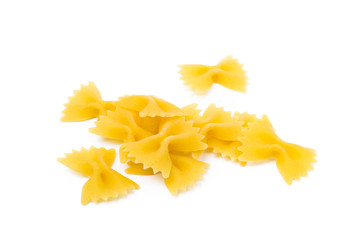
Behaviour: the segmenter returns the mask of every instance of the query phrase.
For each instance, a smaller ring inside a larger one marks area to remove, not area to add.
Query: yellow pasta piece
[[[239,64],[237,60],[232,58],[232,56],[229,56],[224,59],[214,66],[198,65],[179,65],[180,69],[179,73],[182,75],[181,79],[193,90],[197,93],[200,94],[206,93],[211,87],[215,83],[219,84],[227,88],[237,91],[242,92],[246,92],[246,88],[247,82],[246,72],[242,69],[243,65]]]
[[[166,101],[153,96],[139,95],[134,95],[130,96],[120,97],[119,100],[116,104],[121,107],[126,109],[135,111],[139,112],[139,117],[168,117],[183,116],[184,112],[179,108],[172,104]]]
[[[113,102],[109,101],[103,101],[100,93],[98,89],[93,82],[89,82],[88,86],[82,85],[81,86],[80,90],[74,90],[74,96],[70,97],[68,103],[64,104],[65,108],[63,111],[63,116],[60,121],[67,122],[81,121],[88,120],[93,118],[97,118],[101,115],[105,115],[107,110],[114,110],[115,106]]]
[[[150,168],[155,172],[153,173],[161,172],[162,176],[165,178],[169,177],[171,171],[172,163],[170,156],[170,152],[191,152],[205,150],[208,146],[201,141],[204,137],[203,135],[199,134],[199,129],[192,126],[192,122],[187,122],[182,118],[168,119],[162,126],[158,134],[151,136],[135,142],[124,143],[120,149],[120,159],[123,164],[130,160],[131,160],[135,163],[142,163],[145,169]]]
[[[230,159],[236,162],[239,162],[239,157],[241,153],[237,148],[242,144],[238,141],[242,133],[243,126],[243,122],[239,120],[240,118],[240,114],[232,116],[232,113],[226,111],[222,108],[218,108],[212,103],[205,111],[202,116],[199,116],[198,111],[194,110],[195,109],[195,105],[186,106],[186,107],[182,109],[191,115],[185,117],[189,119],[193,119],[194,122],[193,127],[200,127],[200,133],[206,137],[202,140],[208,145],[208,150]],[[197,152],[193,156],[197,157],[203,152]],[[240,162],[243,165],[247,164],[244,162]]]
[[[100,119],[95,123],[96,127],[88,129],[90,132],[109,139],[118,140],[124,142],[131,142],[139,140],[154,134],[142,126],[144,119],[140,118],[137,112],[127,110],[117,106],[115,111],[109,111],[107,115],[100,116]],[[146,118],[145,123],[147,120],[151,121],[153,120]]]
[[[98,202],[118,198],[127,195],[131,190],[140,188],[137,184],[114,170],[111,167],[114,161],[116,153],[114,149],[96,148],[92,146],[89,150],[82,148],[81,151],[74,151],[71,153],[65,154],[65,158],[59,158],[58,161],[75,171],[83,175],[90,177],[83,187],[81,201],[84,206],[90,202]]]
[[[253,122],[249,123],[248,127],[243,129],[243,136],[240,138],[243,145],[238,148],[242,153],[241,159],[247,161],[261,161],[275,158],[277,167],[284,180],[290,185],[294,179],[299,181],[300,177],[307,176],[307,172],[313,169],[312,164],[316,162],[315,155],[316,157],[315,151],[312,149],[304,147],[283,141],[276,135],[272,126],[266,115],[261,119],[257,119]]]

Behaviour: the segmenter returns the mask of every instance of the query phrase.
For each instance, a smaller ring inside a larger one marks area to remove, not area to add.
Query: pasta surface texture
[[[194,91],[199,94],[203,94],[207,92],[211,87],[215,83],[219,84],[229,89],[241,92],[246,92],[247,79],[246,73],[243,69],[243,65],[238,63],[238,61],[230,56],[228,56],[218,63],[217,65],[213,66],[202,65],[196,64],[180,65],[179,73],[181,74],[181,78],[184,82],[186,86],[187,85]]]
[[[253,122],[249,123],[248,127],[243,129],[243,135],[241,138],[242,145],[238,149],[242,152],[241,159],[247,161],[261,161],[275,158],[277,167],[284,180],[290,185],[293,180],[300,180],[300,177],[307,176],[308,171],[313,169],[312,164],[316,162],[315,157],[316,155],[314,150],[294,144],[285,142],[278,137],[275,133],[271,123],[267,117],[265,116],[261,119],[257,119]]]
[[[79,151],[72,150],[72,153],[65,154],[65,158],[59,158],[58,161],[75,171],[85,176],[89,177],[89,179],[84,185],[82,191],[81,202],[84,206],[90,202],[99,202],[118,198],[127,195],[132,190],[140,188],[136,183],[117,172],[111,168],[115,158],[116,152],[114,149],[96,148],[92,147],[88,149],[83,148]]]

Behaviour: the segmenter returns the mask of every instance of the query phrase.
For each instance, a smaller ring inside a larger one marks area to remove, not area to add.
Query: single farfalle
[[[96,127],[90,128],[89,131],[105,138],[119,141],[124,142],[130,142],[137,141],[146,137],[148,137],[156,133],[159,125],[160,121],[159,119],[141,118],[137,112],[129,110],[124,109],[117,105],[115,111],[108,111],[107,115],[100,116],[99,120],[95,122]]]
[[[194,91],[199,94],[206,93],[211,87],[215,83],[219,84],[229,89],[241,92],[246,92],[247,79],[246,75],[246,71],[243,70],[243,65],[238,63],[238,61],[231,56],[229,56],[220,61],[216,66],[209,66],[205,65],[195,64],[180,65],[179,73],[181,74],[181,79],[184,80],[185,85],[187,85]]]
[[[158,98],[154,96],[142,95],[132,95],[130,96],[126,96],[122,97],[116,102],[117,106],[130,110],[139,112],[139,117],[179,117],[184,115],[184,113],[181,109],[174,105],[162,99]]]
[[[226,111],[222,108],[217,107],[212,103],[204,112],[201,116],[197,110],[195,105],[190,105],[183,108],[189,115],[185,116],[189,119],[192,119],[194,123],[193,126],[200,128],[200,134],[205,135],[203,140],[208,146],[208,151],[213,152],[227,158],[245,165],[245,162],[240,162],[239,157],[241,153],[237,148],[242,145],[239,139],[242,133],[244,122],[240,120],[240,114],[233,115],[232,112]],[[198,157],[202,152],[198,152],[194,153],[194,157]]]
[[[88,149],[83,148],[79,151],[72,150],[72,153],[65,154],[65,158],[59,158],[58,161],[75,171],[85,176],[90,177],[88,181],[84,185],[82,191],[81,202],[84,206],[90,202],[99,202],[119,198],[126,195],[131,191],[140,187],[137,184],[131,180],[123,176],[111,168],[117,152],[113,149],[98,148],[92,147]]]
[[[276,164],[279,171],[284,180],[290,185],[293,180],[300,180],[300,177],[304,177],[308,175],[308,171],[313,169],[313,165],[316,161],[315,157],[316,155],[315,150],[283,141],[276,135],[274,129],[267,116],[263,116],[262,119],[257,119],[253,122],[249,123],[247,127],[243,129],[243,134],[240,140],[242,144],[238,149],[242,152],[241,159],[245,161],[253,161],[276,160]]]
[[[62,113],[63,113],[63,118],[62,116],[61,121],[66,122],[72,122],[83,121],[95,118],[97,118],[101,115],[106,115],[107,110],[114,110],[115,108],[114,102],[110,101],[103,101],[100,93],[98,89],[92,81],[87,85],[81,85],[80,90],[74,90],[74,96],[69,97],[69,103],[64,104],[65,108]]]
[[[120,159],[122,163],[128,162],[130,166],[125,172],[132,174],[146,175],[160,173],[164,180],[167,187],[171,193],[175,195],[182,191],[186,190],[190,186],[194,185],[197,180],[201,179],[202,174],[206,171],[208,164],[197,160],[190,155],[194,152],[204,150],[208,147],[202,140],[204,136],[199,133],[199,129],[192,126],[192,121],[187,121],[183,118],[167,119],[162,123],[158,134],[145,138],[136,142],[124,143],[120,148]]]

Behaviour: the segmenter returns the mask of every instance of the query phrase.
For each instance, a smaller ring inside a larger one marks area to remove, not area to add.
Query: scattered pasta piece
[[[131,160],[135,163],[142,163],[145,169],[150,168],[154,171],[154,173],[160,172],[165,179],[169,177],[172,165],[172,161],[170,156],[170,152],[183,152],[192,153],[190,152],[205,150],[208,146],[201,141],[204,137],[203,135],[199,134],[199,129],[192,126],[192,122],[187,122],[182,118],[178,118],[174,119],[170,119],[163,124],[158,134],[151,136],[135,142],[124,143],[120,149],[120,159],[123,164],[130,160]]]
[[[107,115],[100,116],[100,119],[95,123],[96,127],[88,129],[90,132],[96,134],[105,138],[116,140],[124,142],[131,142],[139,140],[154,134],[143,127],[141,125],[143,121],[138,115],[138,113],[133,111],[127,110],[117,106],[115,111],[108,111]]]
[[[82,191],[82,196],[81,201],[84,206],[90,202],[97,202],[114,199],[127,195],[131,190],[140,188],[137,184],[114,170],[111,167],[114,161],[116,153],[114,149],[108,150],[104,148],[99,148],[91,147],[89,150],[82,148],[81,151],[77,151],[73,150],[73,153],[65,154],[65,158],[59,158],[58,161],[75,171],[83,175],[90,177],[88,181],[84,185]]]
[[[205,111],[202,116],[199,116],[198,111],[195,110],[196,105],[189,105],[182,109],[190,115],[187,118],[194,121],[193,127],[200,127],[200,133],[206,137],[202,140],[208,145],[209,150],[222,156],[230,159],[236,162],[239,162],[239,157],[241,153],[237,148],[242,144],[238,141],[242,133],[243,126],[243,122],[239,120],[240,114],[232,116],[232,113],[226,111],[222,108],[218,108],[212,103]],[[193,154],[196,158],[203,152],[198,152]],[[245,165],[245,162],[241,162],[240,161],[241,165]]]
[[[181,79],[193,90],[197,93],[200,94],[206,93],[211,87],[215,83],[219,84],[227,88],[237,91],[242,92],[246,92],[246,88],[247,82],[246,72],[242,69],[243,65],[239,64],[237,60],[232,58],[232,56],[229,56],[224,59],[214,66],[198,65],[179,65],[180,69],[179,73],[182,75]]]
[[[89,82],[88,86],[82,85],[81,86],[80,90],[74,90],[74,96],[70,97],[68,103],[64,104],[65,108],[63,111],[63,116],[60,120],[64,122],[69,122],[82,121],[97,118],[101,115],[105,115],[107,110],[114,110],[115,108],[114,103],[110,101],[103,101],[100,93],[98,89],[93,82]]]
[[[269,120],[265,115],[262,119],[257,119],[253,122],[249,123],[248,127],[243,129],[243,136],[240,138],[243,145],[238,148],[242,153],[241,159],[247,161],[259,161],[271,159],[276,159],[277,168],[284,179],[290,186],[293,180],[298,180],[302,177],[307,176],[307,172],[313,169],[312,164],[316,162],[315,157],[316,155],[314,150],[290,143],[285,142],[276,135],[272,126]]]
[[[133,95],[131,96],[127,96],[119,98],[119,100],[116,104],[121,107],[126,109],[135,111],[139,112],[139,117],[168,117],[183,116],[184,114],[182,110],[174,105],[164,100],[157,98],[153,96],[137,95]]]

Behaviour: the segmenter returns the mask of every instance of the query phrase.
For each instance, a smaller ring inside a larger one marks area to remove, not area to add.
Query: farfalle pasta
[[[161,173],[170,192],[176,194],[184,190],[189,186],[193,185],[197,180],[201,179],[201,175],[206,171],[208,164],[199,161],[190,156],[192,152],[205,150],[208,146],[202,142],[203,135],[199,134],[199,129],[192,126],[192,122],[187,121],[183,118],[177,118],[164,121],[158,134],[151,136],[135,142],[124,143],[120,148],[120,159],[122,163],[133,162],[127,170],[127,173],[147,175],[152,174]]]
[[[149,95],[133,95],[121,97],[115,101],[104,101],[94,83],[90,82],[87,86],[83,85],[74,94],[65,105],[61,120],[66,122],[75,121],[81,121],[96,118],[95,125],[89,131],[108,140],[114,140],[121,144],[119,150],[120,162],[129,166],[125,171],[127,174],[144,175],[156,175],[162,177],[167,188],[174,195],[186,190],[197,182],[207,170],[209,164],[198,160],[201,154],[206,151],[211,152],[239,163],[244,166],[247,162],[268,160],[275,159],[279,172],[287,183],[291,184],[293,180],[298,180],[312,169],[312,164],[316,162],[314,150],[283,141],[276,134],[270,122],[266,116],[260,119],[253,115],[247,113],[229,112],[212,104],[203,112],[197,108],[197,104],[193,104],[180,108],[162,99]],[[74,151],[57,160],[75,171],[90,178],[83,186],[81,201],[84,205],[90,202],[97,202],[118,198],[126,195],[132,190],[140,188],[136,183],[123,176],[111,168],[116,154],[115,149],[96,148],[91,146],[90,150],[83,148],[79,151]],[[214,66],[196,65],[182,65],[180,72],[185,83],[198,93],[205,93],[216,83],[233,90],[244,92],[247,82],[247,78],[241,64],[230,56]]]
[[[88,86],[82,85],[80,89],[74,91],[74,96],[69,97],[69,103],[64,104],[65,108],[63,111],[63,116],[60,121],[67,122],[71,122],[82,121],[97,118],[101,115],[105,115],[108,110],[114,110],[115,108],[114,102],[110,101],[103,101],[100,93],[98,89],[93,82],[89,82]]]
[[[240,140],[243,144],[238,148],[241,153],[241,159],[247,161],[260,161],[272,159],[275,159],[278,170],[286,182],[290,185],[293,180],[298,180],[303,176],[307,176],[308,171],[313,169],[312,164],[316,162],[315,157],[316,155],[314,150],[294,144],[283,141],[276,135],[271,123],[267,117],[264,115],[262,119],[257,119],[253,122],[249,123],[247,127],[243,129],[243,134]]]
[[[229,89],[241,92],[245,92],[246,90],[247,81],[246,72],[242,69],[243,65],[239,64],[237,60],[232,58],[232,56],[229,56],[224,59],[214,66],[200,65],[198,64],[180,65],[179,73],[181,74],[181,79],[184,80],[185,85],[187,85],[194,91],[199,94],[206,93],[211,87],[215,83],[219,84]]]
[[[155,173],[160,172],[164,178],[168,177],[170,173],[172,163],[169,154],[171,152],[193,152],[207,149],[207,145],[201,141],[205,137],[199,133],[199,129],[192,126],[192,122],[186,122],[182,117],[177,119],[171,119],[163,124],[159,133],[155,135],[145,138],[136,142],[125,143],[121,145],[121,153],[127,153],[127,158],[124,158],[124,155],[120,155],[120,159],[122,163],[126,163],[129,158],[133,158],[135,163],[142,163],[145,169],[148,168],[152,168]]]
[[[239,161],[239,157],[241,153],[238,149],[241,145],[239,139],[242,133],[244,122],[240,120],[241,114],[238,113],[233,115],[231,112],[226,111],[222,108],[218,108],[212,103],[205,111],[202,116],[199,115],[199,111],[196,110],[196,105],[190,105],[183,108],[183,110],[189,114],[186,118],[194,121],[194,126],[200,128],[200,134],[205,135],[203,140],[208,146],[208,150],[230,159],[234,161],[239,162],[243,165],[247,163]],[[193,155],[198,156],[202,153],[198,152]],[[245,121],[245,116],[243,118]]]
[[[83,148],[79,151],[72,150],[72,153],[65,154],[65,158],[59,158],[58,161],[75,171],[90,178],[84,185],[82,191],[81,203],[85,205],[91,202],[99,202],[118,198],[127,195],[132,190],[140,188],[136,183],[125,177],[111,168],[115,158],[116,152],[114,149],[96,148],[92,147],[88,149]]]

